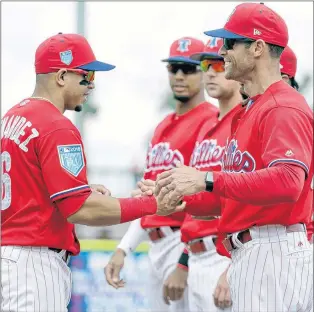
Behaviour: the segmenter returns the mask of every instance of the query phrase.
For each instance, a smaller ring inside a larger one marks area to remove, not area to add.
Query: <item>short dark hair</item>
[[[277,45],[269,44],[268,43],[269,52],[272,58],[280,58],[281,55],[284,49],[284,48]]]
[[[271,44],[267,44],[268,46],[269,51],[272,58],[279,58],[281,55],[284,49],[285,48],[275,45]],[[253,40],[250,42],[245,42],[245,47],[248,48],[249,48],[254,41]]]
[[[291,86],[298,91],[299,91],[299,85],[293,76],[292,78],[291,76],[290,80]]]

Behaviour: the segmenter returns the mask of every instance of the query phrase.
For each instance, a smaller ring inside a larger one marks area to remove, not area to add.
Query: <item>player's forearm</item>
[[[148,237],[147,232],[142,228],[141,223],[141,219],[137,219],[137,220],[132,221],[127,231],[124,235],[119,244],[117,247],[118,248],[122,249],[125,253],[126,255],[131,252],[135,250],[136,248],[144,239]]]
[[[263,169],[254,172],[243,174],[236,174],[224,172],[214,172],[214,184],[213,193],[234,200],[252,204],[253,205],[271,205],[289,202],[293,203],[297,201],[302,191],[304,183],[305,173],[303,169],[294,165],[284,164]]]
[[[106,196],[93,192],[86,200],[80,209],[75,213],[68,217],[68,221],[72,223],[93,226],[97,226],[112,225],[132,221],[146,215],[148,215],[156,213],[157,207],[156,201],[154,197],[127,198],[121,199],[113,198],[115,197]]]
[[[202,192],[197,194],[189,196],[184,196],[184,201],[186,201],[186,206],[185,211],[190,214],[196,216],[220,216],[221,214],[221,206],[220,197],[215,194],[207,192]]]

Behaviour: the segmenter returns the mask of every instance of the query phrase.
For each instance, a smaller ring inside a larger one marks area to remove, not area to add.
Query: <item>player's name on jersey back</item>
[[[13,116],[7,116],[2,119],[1,124],[1,139],[10,139],[18,145],[20,149],[25,152],[29,151],[27,146],[30,141],[35,138],[39,136],[39,132],[36,128],[32,127],[32,123],[24,117],[12,115]]]

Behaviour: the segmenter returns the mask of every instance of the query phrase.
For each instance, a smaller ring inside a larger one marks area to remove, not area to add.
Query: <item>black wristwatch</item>
[[[213,191],[213,185],[214,187],[213,178],[213,173],[211,172],[207,172],[205,176],[206,191],[211,192]]]

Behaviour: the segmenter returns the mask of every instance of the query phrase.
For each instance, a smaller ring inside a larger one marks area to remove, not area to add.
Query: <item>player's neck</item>
[[[219,116],[218,120],[220,120],[230,111],[236,106],[240,103],[241,103],[243,99],[240,93],[241,92],[234,92],[232,96],[228,98],[222,98],[218,99],[219,107]]]
[[[254,73],[250,78],[250,79],[244,82],[244,86],[245,92],[250,96],[248,97],[253,97],[257,95],[262,94],[273,84],[277,82],[282,80],[280,72],[279,66],[272,65],[270,66],[261,68]]]
[[[31,97],[33,97],[42,98],[47,100],[50,102],[63,114],[65,110],[64,107],[64,101],[61,96],[51,91],[50,90],[39,85],[36,85],[35,89]]]
[[[205,101],[204,93],[202,92],[200,92],[197,94],[188,101],[189,102],[183,103],[179,101],[176,102],[176,106],[175,113],[178,115],[182,115],[188,112],[193,109],[197,106]]]

